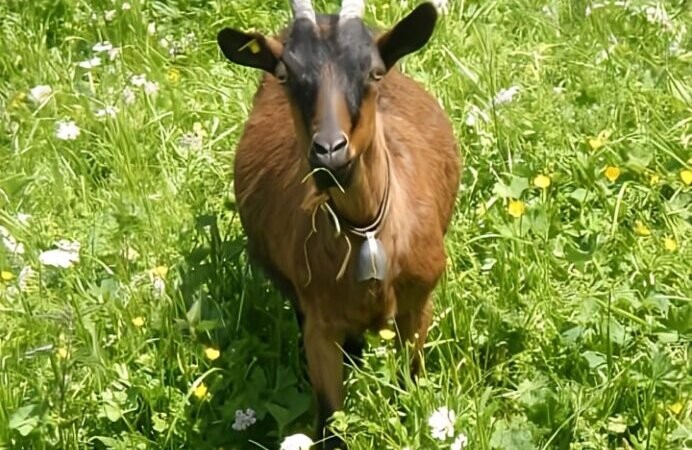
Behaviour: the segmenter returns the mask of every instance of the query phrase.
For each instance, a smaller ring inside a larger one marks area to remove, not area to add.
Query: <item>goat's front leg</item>
[[[425,299],[413,308],[396,316],[396,323],[399,334],[399,344],[403,346],[409,343],[413,343],[413,353],[411,361],[411,375],[414,379],[418,376],[424,358],[423,351],[423,347],[427,338],[428,330],[432,317],[432,311],[433,307],[432,300],[432,295],[429,294]]]
[[[309,315],[306,318],[303,338],[310,378],[317,402],[317,413],[316,436],[318,440],[324,440],[323,449],[338,449],[347,450],[345,445],[342,441],[325,430],[327,422],[334,412],[342,409],[344,398],[343,375],[343,354],[340,347],[344,344],[344,335],[315,322],[314,318]]]

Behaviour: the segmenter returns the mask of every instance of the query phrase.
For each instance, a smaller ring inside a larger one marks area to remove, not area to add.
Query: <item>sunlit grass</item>
[[[425,376],[417,386],[398,384],[407,372],[390,339],[370,335],[364,365],[349,372],[347,411],[335,417],[334,428],[353,449],[448,449],[455,438],[435,439],[428,419],[442,406],[454,411],[453,436],[467,435],[469,449],[680,449],[692,446],[689,346],[692,323],[690,252],[692,98],[690,12],[683,1],[597,2],[502,0],[490,2],[450,1],[429,46],[402,61],[401,68],[432,91],[449,113],[465,157],[463,184],[447,242],[449,268],[436,293],[436,311],[426,350]],[[299,353],[294,313],[247,263],[232,187],[233,153],[256,86],[258,73],[224,62],[215,45],[215,31],[227,25],[275,33],[289,16],[286,1],[154,1],[11,0],[0,3],[0,168],[0,449],[86,448],[274,448],[289,433],[311,433],[311,396]],[[404,16],[416,2],[368,1],[367,20],[384,28]],[[337,2],[316,2],[317,7],[335,9]]]

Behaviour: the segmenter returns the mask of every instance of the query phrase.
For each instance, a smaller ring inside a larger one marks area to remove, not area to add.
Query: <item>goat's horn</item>
[[[365,5],[364,4],[364,0],[343,0],[341,9],[339,15],[339,20],[342,21],[353,18],[362,18],[364,14]]]
[[[314,23],[316,23],[316,15],[312,5],[312,0],[292,0],[292,7],[295,19],[305,18],[309,20]]]

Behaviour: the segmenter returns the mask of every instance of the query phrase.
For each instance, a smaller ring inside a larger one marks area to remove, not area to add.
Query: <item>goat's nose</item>
[[[328,133],[318,132],[313,136],[312,150],[315,160],[321,165],[331,169],[337,169],[345,165],[348,161],[348,140],[343,132],[333,133]]]

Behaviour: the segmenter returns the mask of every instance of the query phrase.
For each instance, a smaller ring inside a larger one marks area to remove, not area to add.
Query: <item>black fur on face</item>
[[[370,72],[374,69],[384,69],[372,35],[360,19],[351,19],[339,24],[337,15],[319,15],[318,20],[318,27],[306,20],[296,20],[287,32],[284,42],[284,50],[278,70],[285,70],[286,82],[287,87],[302,115],[306,125],[310,125],[315,117],[316,105],[319,90],[327,83],[345,98],[352,124],[357,122],[359,109],[366,90]]]

